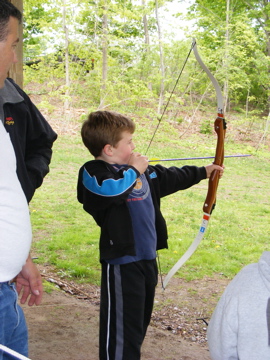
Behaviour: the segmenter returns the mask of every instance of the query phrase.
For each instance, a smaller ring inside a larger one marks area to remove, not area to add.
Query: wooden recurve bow
[[[163,288],[165,289],[168,283],[172,277],[182,266],[190,257],[194,253],[202,239],[204,235],[211,215],[216,203],[216,196],[219,180],[219,170],[214,170],[209,178],[208,189],[207,195],[203,207],[203,217],[201,225],[198,233],[195,239],[186,252],[177,262],[171,269],[168,273],[163,282]],[[222,94],[221,89],[217,81],[203,62],[201,58],[198,53],[196,42],[196,40],[193,40],[193,51],[196,58],[200,65],[207,74],[211,81],[216,91],[217,99],[217,117],[214,124],[214,129],[217,135],[217,140],[216,151],[215,155],[214,164],[222,166],[224,159],[224,143],[226,128],[226,123],[224,118],[223,109],[223,98]]]

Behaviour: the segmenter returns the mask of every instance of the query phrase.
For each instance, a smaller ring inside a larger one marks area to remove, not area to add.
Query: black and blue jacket
[[[111,259],[127,255],[135,256],[135,250],[132,223],[127,203],[127,199],[136,183],[136,179],[140,174],[133,166],[126,165],[119,171],[109,164],[101,160],[93,160],[84,164],[79,171],[77,190],[77,197],[79,202],[83,204],[84,210],[91,214],[101,229],[100,240],[100,260]],[[189,166],[185,166],[181,168],[175,167],[166,168],[160,165],[148,166],[145,174],[149,184],[155,211],[157,239],[157,250],[168,247],[167,238],[168,240],[167,228],[165,220],[160,210],[160,199],[177,191],[186,189],[200,182],[201,180],[206,178],[206,171],[204,167]]]

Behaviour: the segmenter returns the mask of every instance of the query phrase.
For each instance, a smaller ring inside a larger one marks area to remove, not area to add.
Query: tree
[[[18,60],[17,64],[12,64],[11,68],[9,72],[9,76],[14,79],[15,82],[21,87],[23,87],[23,50],[22,41],[20,41],[17,47],[17,56]],[[23,0],[13,0],[11,1],[22,13],[23,7]],[[19,35],[20,39],[23,39],[23,32],[22,25],[20,25],[19,28]]]
[[[246,6],[249,1],[239,1],[231,3],[218,0],[214,2],[210,0],[196,0],[194,4],[190,9],[189,16],[195,20],[197,24],[197,29],[193,32],[199,40],[200,46],[205,48],[206,55],[209,65],[213,72],[217,71],[216,75],[220,83],[226,84],[224,88],[228,107],[230,102],[236,103],[240,101],[245,104],[248,95],[253,101],[253,106],[260,106],[268,104],[268,96],[265,90],[269,85],[269,79],[264,67],[267,62],[265,56],[266,38],[261,29],[255,25],[255,12]],[[263,6],[267,2],[262,0],[258,2],[253,1],[253,5],[260,8],[261,14],[266,12],[267,6]],[[258,8],[256,13],[258,16]]]
[[[165,73],[164,62],[163,51],[162,36],[161,27],[159,19],[158,8],[158,0],[155,0],[155,9],[157,26],[158,32],[159,48],[160,64],[160,68],[161,78],[160,85],[159,102],[158,109],[157,113],[160,114],[162,105],[163,105],[164,89],[164,83]]]

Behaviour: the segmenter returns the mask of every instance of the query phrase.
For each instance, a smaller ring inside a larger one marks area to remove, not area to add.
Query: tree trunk
[[[23,24],[19,24],[19,36],[20,40],[17,46],[17,53],[18,61],[16,64],[12,64],[11,68],[8,75],[10,77],[22,88],[23,86]],[[23,11],[23,0],[11,0],[11,3],[17,7],[22,13]]]
[[[262,143],[266,140],[268,132],[269,132],[270,119],[270,113],[269,111],[265,126],[264,132],[256,148],[257,151],[259,147],[261,143]]]
[[[143,62],[145,63],[149,56],[150,52],[150,41],[148,29],[148,22],[147,17],[144,11],[143,19],[144,29],[145,48],[145,51],[143,55]],[[150,82],[148,82],[148,88],[151,92],[152,90],[152,83]],[[142,0],[142,6],[145,11],[145,9],[145,0]],[[143,77],[144,79],[144,76]]]
[[[103,35],[102,36],[102,78],[101,89],[100,102],[99,109],[103,109],[105,102],[106,84],[107,80],[108,64],[108,20],[107,9],[107,5],[106,3],[103,7],[102,31]]]
[[[65,36],[65,77],[66,81],[65,86],[65,92],[64,111],[65,115],[67,115],[67,110],[69,109],[70,103],[69,105],[70,85],[69,65],[69,38],[68,29],[66,25],[66,0],[63,0],[63,28]]]
[[[229,80],[228,76],[229,62],[229,41],[230,35],[229,31],[230,11],[230,0],[227,0],[226,19],[226,25],[225,44],[225,53],[224,57],[223,66],[225,69],[225,76],[223,93],[224,97],[224,113],[226,113],[227,105],[228,105],[229,91]]]
[[[162,113],[161,112],[161,108],[163,104],[164,90],[164,82],[165,74],[164,59],[163,55],[162,38],[161,28],[160,26],[158,10],[158,0],[155,0],[155,9],[156,17],[158,32],[159,45],[160,59],[160,66],[161,76],[160,93],[159,97],[158,114]]]
[[[148,22],[146,14],[144,13],[143,17],[144,31],[144,35],[146,47],[146,51],[149,52],[149,48],[150,42],[148,28]],[[142,4],[144,11],[145,9],[145,0],[142,0]]]

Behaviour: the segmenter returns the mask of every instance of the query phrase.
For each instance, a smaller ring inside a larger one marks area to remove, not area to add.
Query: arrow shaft
[[[194,160],[207,159],[211,159],[216,157],[214,156],[207,156],[205,157],[201,157],[183,158],[175,158],[163,159],[149,160],[150,164],[152,162],[171,161],[179,161]],[[225,155],[224,158],[242,157],[248,157],[252,155],[248,154],[240,154],[238,155]]]

